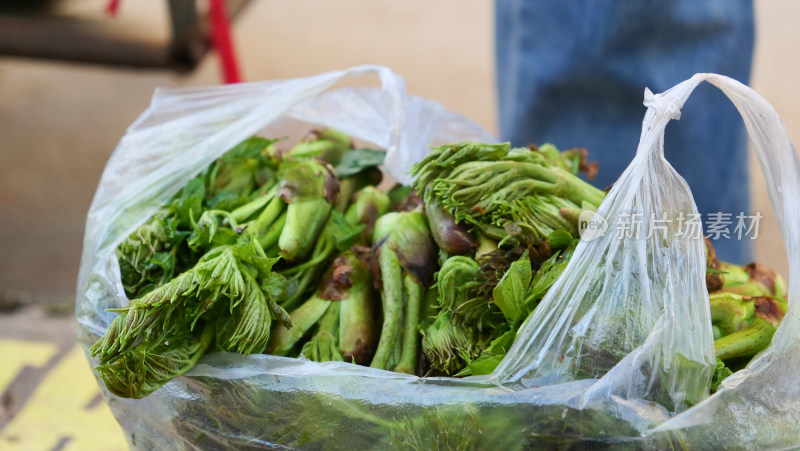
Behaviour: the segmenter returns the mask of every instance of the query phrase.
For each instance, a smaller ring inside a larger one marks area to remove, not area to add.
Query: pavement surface
[[[0,314],[0,354],[4,363],[0,366],[0,449],[9,451],[50,450],[123,450],[128,448],[124,434],[105,403],[82,349],[75,342],[75,319],[68,309],[72,304],[60,305],[29,306],[10,314]]]
[[[83,237],[84,219],[105,162],[128,125],[146,108],[153,91],[158,86],[194,86],[220,83],[217,60],[212,54],[193,74],[182,76],[156,71],[125,70],[0,57],[0,253],[0,383],[0,449],[125,449],[124,436],[105,405],[81,350],[75,342],[75,323],[71,313]],[[404,76],[409,92],[433,99],[450,109],[471,118],[489,130],[496,131],[493,61],[493,1],[439,1],[343,0],[328,2],[262,0],[254,3],[235,24],[234,36],[245,80],[293,78],[365,63],[385,64]],[[789,0],[756,0],[757,42],[752,84],[780,113],[795,144],[800,142],[800,32],[800,2]],[[753,161],[753,206],[764,215],[756,245],[756,259],[788,275],[785,254],[757,164]],[[122,2],[116,25],[132,33],[143,33],[153,40],[165,40],[168,30],[163,2]],[[66,0],[59,3],[64,13],[110,20],[102,16],[105,0]]]

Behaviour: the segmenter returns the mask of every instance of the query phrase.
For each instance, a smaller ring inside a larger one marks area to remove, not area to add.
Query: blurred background
[[[0,336],[55,341],[60,352],[72,348],[74,328],[71,312],[82,246],[85,217],[105,163],[126,129],[147,106],[156,86],[178,87],[217,84],[223,81],[218,53],[207,49],[204,2],[199,2],[197,17],[177,14],[172,21],[166,0],[55,0],[20,3],[27,9],[39,3],[58,21],[35,21],[24,11],[0,15],[0,88]],[[333,2],[259,0],[249,2],[229,1],[233,42],[243,81],[300,77],[366,63],[387,65],[405,78],[408,92],[431,99],[477,122],[494,134],[497,130],[494,75],[493,2],[489,0],[391,1],[338,0]],[[789,0],[756,0],[756,47],[751,86],[764,96],[782,116],[794,144],[800,143],[800,2]],[[763,214],[755,247],[755,259],[788,275],[785,253],[757,164],[751,154],[753,210]],[[22,403],[7,403],[10,391],[0,385],[0,430]],[[26,52],[51,57],[62,55],[87,61],[104,60],[113,66],[7,56]],[[21,400],[33,393],[19,379],[14,386]],[[173,1],[174,9],[195,2]],[[148,69],[129,69],[128,64],[145,65]],[[109,4],[117,14],[108,14]]]

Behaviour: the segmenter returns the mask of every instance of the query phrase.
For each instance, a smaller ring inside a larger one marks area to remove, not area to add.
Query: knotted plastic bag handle
[[[800,226],[800,160],[790,140],[784,124],[772,106],[754,90],[730,78],[714,74],[697,74],[660,95],[648,95],[649,113],[657,123],[661,117],[671,117],[675,105],[681,106],[699,83],[706,81],[717,87],[730,99],[742,116],[766,183],[771,204],[780,228],[789,263],[789,276],[788,311],[773,337],[771,345],[741,370],[725,380],[716,394],[652,430],[652,434],[681,430],[688,442],[698,447],[757,447],[784,448],[800,446],[800,389],[795,378],[800,371],[800,298],[796,288],[800,282]]]
[[[701,237],[677,238],[673,233],[663,239],[617,239],[607,234],[579,244],[567,268],[517,334],[517,340],[489,379],[499,384],[531,387],[583,380],[595,380],[581,396],[579,405],[606,408],[608,400],[654,401],[675,413],[701,401],[707,392],[707,382],[714,365],[713,341],[704,275],[705,256]],[[663,156],[663,140],[666,123],[680,117],[680,109],[694,88],[704,80],[721,89],[740,111],[759,159],[790,260],[790,287],[798,283],[798,229],[791,226],[798,223],[800,196],[798,181],[800,166],[784,126],[774,109],[751,89],[727,77],[714,74],[698,74],[663,93],[645,95],[646,112],[636,156],[601,205],[597,214],[613,225],[625,214],[698,213],[688,187]],[[767,356],[783,348],[791,349],[800,333],[797,321],[798,300],[796,292],[789,292],[789,312],[777,332]],[[767,360],[759,359],[750,366],[754,368]]]
[[[776,111],[764,98],[751,88],[731,78],[716,74],[700,73],[660,94],[654,94],[646,89],[644,103],[648,108],[644,123],[653,123],[653,130],[643,129],[641,142],[663,138],[664,127],[669,119],[679,119],[682,106],[692,92],[701,82],[706,81],[720,89],[733,103],[743,118],[748,134],[765,179],[771,204],[780,228],[789,262],[790,273],[789,286],[794,287],[800,280],[800,251],[800,166],[800,160],[790,140],[784,124]],[[781,344],[789,336],[800,339],[796,313],[785,318],[772,344]],[[789,290],[789,314],[800,309],[798,290]],[[646,153],[655,147],[640,144],[636,154]]]

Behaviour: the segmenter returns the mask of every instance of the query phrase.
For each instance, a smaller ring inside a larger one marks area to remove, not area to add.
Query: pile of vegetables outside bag
[[[264,353],[322,361],[342,361],[421,376],[465,376],[491,373],[514,342],[517,330],[567,265],[578,240],[579,217],[583,210],[596,210],[605,194],[577,176],[581,172],[592,178],[598,167],[587,162],[585,148],[561,152],[552,145],[513,149],[507,144],[458,143],[437,148],[413,167],[414,186],[380,189],[383,151],[353,148],[350,137],[330,129],[311,133],[295,147],[280,151],[280,142],[255,136],[239,144],[186,184],[179,193],[116,248],[122,281],[130,301],[90,352],[101,361],[98,370],[109,391],[121,397],[142,398],[192,368],[204,354],[221,351],[249,354]],[[706,241],[711,316],[718,362],[711,389],[767,346],[787,309],[785,284],[778,275],[756,263],[742,267],[718,261],[710,242]]]

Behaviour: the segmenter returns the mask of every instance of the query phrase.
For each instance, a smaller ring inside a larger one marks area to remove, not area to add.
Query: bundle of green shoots
[[[596,170],[581,148],[561,152],[552,145],[515,149],[506,144],[460,143],[437,148],[413,168],[414,188],[396,186],[379,190],[384,151],[353,147],[350,137],[332,130],[313,132],[294,147],[279,151],[280,142],[254,137],[240,143],[188,182],[172,199],[116,247],[122,282],[129,301],[91,350],[107,389],[120,397],[142,398],[192,368],[203,355],[214,352],[261,353],[323,361],[340,361],[411,374],[460,376],[490,373],[513,343],[519,328],[566,267],[576,245],[579,212],[597,209],[605,194],[577,176],[582,171],[591,176]],[[719,379],[728,367],[750,357],[766,346],[785,309],[783,282],[755,266],[743,268],[722,264],[709,256],[709,284],[718,283],[721,291],[712,295],[712,312],[720,357]]]
[[[508,144],[492,145],[473,143],[463,143],[438,148],[414,167],[415,187],[421,192],[433,236],[440,249],[441,268],[436,276],[435,294],[430,296],[422,331],[422,347],[431,374],[463,376],[473,374],[488,374],[497,366],[514,340],[517,330],[565,268],[577,241],[578,216],[583,209],[596,210],[605,194],[576,176],[579,171],[594,172],[594,166],[586,163],[585,150],[558,151],[553,145],[512,149]]]
[[[712,382],[711,391],[716,391],[723,380],[737,370],[745,367],[750,360],[769,345],[776,329],[786,313],[788,307],[786,286],[781,276],[775,272],[757,263],[741,266],[719,261],[710,241],[706,238],[707,272],[707,287],[709,291],[710,309],[717,365]]]

